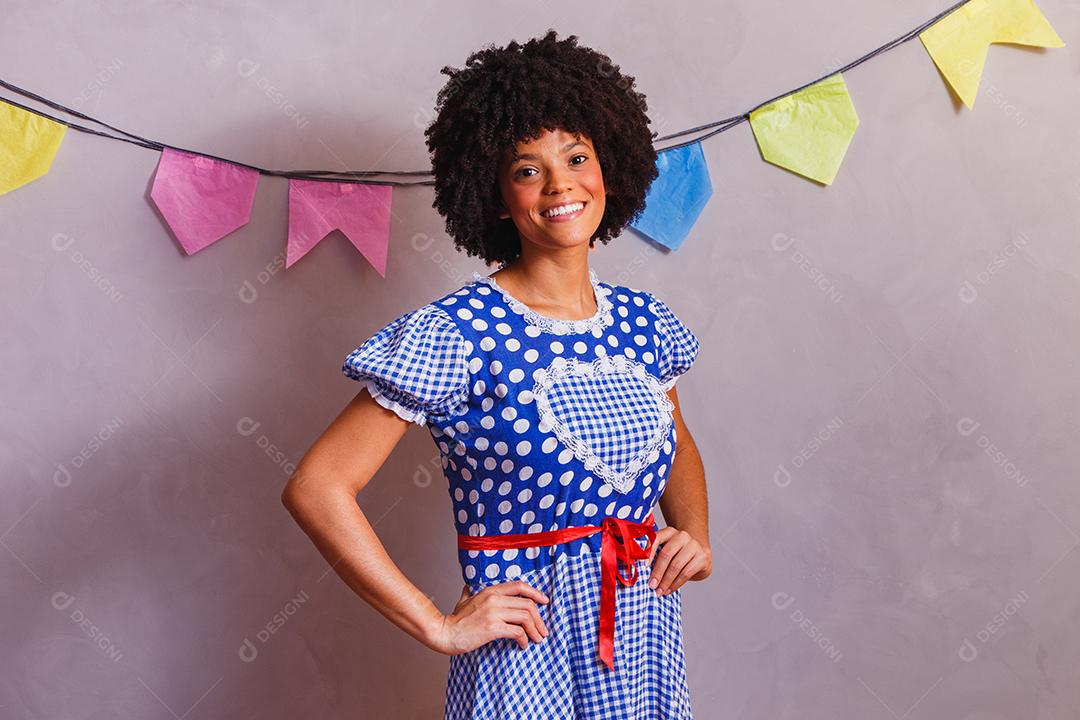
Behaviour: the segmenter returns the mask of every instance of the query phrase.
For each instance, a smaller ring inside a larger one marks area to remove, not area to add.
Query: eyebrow
[[[511,164],[517,163],[522,160],[537,160],[538,158],[535,154],[529,153],[517,155],[516,158],[513,158]],[[574,140],[562,148],[562,152],[566,153],[577,145],[581,145],[587,148],[587,146],[581,140]]]

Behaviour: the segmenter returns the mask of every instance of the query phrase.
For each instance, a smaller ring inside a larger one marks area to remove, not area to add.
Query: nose
[[[559,171],[553,171],[549,176],[545,189],[548,194],[556,195],[568,192],[572,188],[572,184],[568,177],[564,175]]]

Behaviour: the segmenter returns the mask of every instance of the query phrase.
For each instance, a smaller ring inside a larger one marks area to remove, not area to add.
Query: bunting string
[[[129,143],[161,153],[149,197],[186,253],[193,254],[247,224],[260,174],[289,179],[289,216],[285,267],[290,267],[332,231],[340,230],[384,278],[390,228],[392,192],[397,186],[434,185],[431,179],[387,179],[431,176],[431,170],[275,170],[174,146],[137,135],[0,79],[2,89],[104,130],[0,97],[0,196],[47,174],[67,128]],[[834,181],[860,121],[844,79],[844,73],[918,36],[946,84],[968,109],[973,109],[989,45],[999,42],[1057,49],[1065,44],[1032,0],[960,0],[911,30],[831,72],[754,106],[747,112],[658,137],[653,144],[689,138],[657,149],[657,177],[649,187],[643,211],[628,224],[633,231],[674,251],[680,246],[713,194],[702,142],[745,122],[749,123],[763,160],[827,187]]]
[[[955,10],[972,0],[962,0],[905,34],[869,52],[835,71],[830,72],[808,83],[763,102],[743,114],[681,131],[657,138],[657,142],[684,136],[719,126],[715,131],[682,143],[664,148],[658,152],[677,149],[689,144],[702,141],[750,119],[753,112],[783,98],[799,92],[835,74],[846,72],[876,56],[894,48],[916,37],[924,30]]]
[[[759,104],[750,110],[742,114],[673,133],[657,138],[656,142],[682,137],[716,127],[713,132],[679,144],[661,148],[658,152],[672,150],[701,141],[749,120],[752,112],[769,104],[807,88],[834,74],[845,72],[874,57],[916,37],[920,32],[971,0],[962,0],[910,31],[851,62],[839,69]],[[0,86],[17,94],[44,104],[54,109],[100,125],[128,137],[119,137],[81,126],[33,109],[4,98],[0,99],[76,130],[131,143],[147,148],[160,151],[166,148],[189,153],[196,152],[138,136],[0,79]],[[384,175],[413,176],[431,175],[431,170],[397,171],[363,170],[359,171],[332,171],[320,170],[298,171],[271,170],[205,153],[197,152],[203,156],[245,167],[266,175],[290,178],[316,179],[339,175],[356,178]],[[394,185],[433,185],[432,181],[403,183],[391,181],[373,181],[361,180],[360,182],[375,182]]]

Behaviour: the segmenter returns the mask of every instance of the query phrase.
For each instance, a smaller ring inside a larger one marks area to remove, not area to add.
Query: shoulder
[[[399,316],[394,322],[405,322],[414,326],[420,326],[444,333],[452,340],[463,340],[458,322],[460,309],[468,307],[477,294],[477,281],[470,280]]]
[[[391,320],[375,333],[372,337],[387,339],[393,337],[411,336],[419,338],[441,339],[452,343],[457,341],[458,329],[449,313],[435,302],[430,302],[402,313]]]
[[[649,305],[653,302],[653,297],[648,291],[623,284],[602,281],[598,284],[607,290],[607,297],[618,314],[625,316],[629,312],[640,313],[649,311]]]
[[[640,290],[648,312],[652,319],[659,334],[668,342],[683,346],[692,354],[696,354],[698,341],[692,330],[681,320],[676,312],[668,302],[655,292],[644,290]]]
[[[380,327],[350,353],[345,362],[346,375],[369,363],[383,363],[400,367],[409,364],[464,365],[468,351],[468,343],[461,333],[457,325],[446,309],[433,301],[402,313]]]
[[[667,315],[672,314],[669,306],[658,294],[652,291],[627,285],[611,283],[600,283],[611,289],[610,297],[617,303],[636,308],[652,317],[657,322],[667,321]]]
[[[469,371],[468,358],[470,347],[451,317],[437,304],[430,302],[399,315],[382,327],[347,354],[340,368],[347,377],[364,383],[375,400],[405,419],[424,424],[432,417],[447,417],[462,413],[468,395]]]
[[[468,306],[471,299],[475,297],[477,293],[475,281],[470,281],[431,300],[425,307],[430,307],[432,312],[440,312],[452,318],[457,315],[457,310]]]

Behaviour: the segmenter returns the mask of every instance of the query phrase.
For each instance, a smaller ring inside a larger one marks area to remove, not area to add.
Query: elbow
[[[280,495],[282,505],[296,518],[303,513],[305,508],[322,506],[328,496],[337,496],[339,483],[332,479],[340,476],[339,472],[322,464],[302,461],[287,481]]]
[[[292,514],[296,515],[297,510],[301,506],[305,493],[301,479],[301,474],[299,470],[290,477],[282,491],[280,497],[282,505]]]
[[[293,515],[297,504],[297,492],[294,485],[290,479],[283,490],[280,497],[282,505]]]

